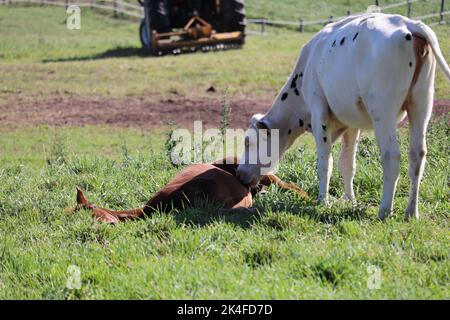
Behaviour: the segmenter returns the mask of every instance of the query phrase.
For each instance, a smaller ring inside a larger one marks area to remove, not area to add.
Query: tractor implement
[[[140,37],[143,48],[153,55],[160,55],[168,53],[178,53],[200,49],[204,51],[231,48],[237,48],[243,45],[245,41],[245,13],[243,0],[145,0],[141,3],[144,8],[145,18],[141,21],[140,32]]]

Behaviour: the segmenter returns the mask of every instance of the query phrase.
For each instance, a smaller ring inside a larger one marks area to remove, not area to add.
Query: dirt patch
[[[437,119],[448,116],[450,111],[450,100],[435,100],[433,110],[432,116],[432,120]],[[408,119],[406,116],[405,119],[397,126],[402,127],[409,125],[408,124]]]
[[[54,126],[59,126],[107,125],[123,127],[136,127],[145,129],[167,125],[170,120],[174,125],[192,128],[194,120],[202,120],[204,127],[219,127],[224,102],[222,98],[217,95],[200,98],[190,98],[174,95],[168,98],[154,97],[129,97],[121,98],[87,97],[72,95],[56,95],[43,97],[37,96],[33,97],[17,95],[10,95],[0,101],[0,127],[9,128],[46,124]],[[257,98],[243,97],[232,97],[228,102],[232,110],[230,128],[244,128],[248,127],[251,116],[256,113],[263,113],[271,106],[272,98],[268,97]],[[436,100],[433,112],[435,118],[447,115],[450,111],[450,100]]]
[[[123,127],[131,127],[148,128],[167,125],[170,121],[177,126],[192,127],[195,120],[202,120],[204,127],[215,127],[219,126],[224,103],[224,99],[218,96],[201,98],[190,98],[175,96],[168,98],[149,97],[141,98],[129,97],[121,98],[88,97],[65,95],[57,95],[49,97],[9,97],[0,102],[0,126],[14,127],[45,124],[58,126],[69,125],[75,126],[84,125],[107,125]],[[231,128],[247,128],[252,115],[266,111],[271,106],[271,99],[242,98],[231,98],[228,102],[231,107]]]
[[[436,100],[434,105],[433,112],[433,117],[435,118],[439,118],[444,116],[448,116],[450,112],[450,100]]]

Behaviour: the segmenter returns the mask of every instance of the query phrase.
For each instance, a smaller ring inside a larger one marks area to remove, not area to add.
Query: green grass
[[[275,29],[269,29],[269,37],[249,36],[244,49],[208,54],[199,53],[180,56],[166,56],[161,58],[143,57],[138,38],[138,23],[126,20],[117,20],[82,9],[81,30],[68,31],[64,23],[65,11],[60,8],[8,7],[0,6],[0,73],[6,75],[0,78],[0,96],[19,94],[36,95],[66,94],[95,95],[117,97],[126,96],[165,95],[174,91],[187,95],[206,95],[206,91],[212,84],[221,93],[228,89],[229,94],[274,96],[285,81],[295,62],[301,46],[314,34]],[[435,26],[445,56],[450,62],[450,39],[448,35],[450,26]],[[436,97],[443,98],[450,98],[450,84],[444,81],[442,73],[437,71]]]
[[[432,124],[428,134],[429,155],[420,197],[421,221],[404,222],[402,213],[406,206],[409,188],[407,173],[407,136],[404,129],[400,135],[402,150],[402,173],[397,192],[395,217],[385,222],[377,221],[377,210],[381,187],[381,168],[375,141],[370,135],[363,137],[358,155],[358,170],[355,183],[358,205],[352,205],[340,200],[343,193],[342,182],[335,171],[331,181],[332,207],[316,206],[317,184],[315,176],[315,155],[310,136],[304,136],[283,161],[278,172],[282,178],[300,184],[310,195],[312,199],[304,200],[272,188],[255,200],[259,213],[219,214],[217,208],[210,206],[162,215],[156,215],[140,221],[123,223],[115,227],[94,223],[88,212],[69,215],[63,210],[75,203],[75,185],[84,188],[92,201],[99,205],[115,208],[129,208],[141,205],[178,170],[171,166],[160,143],[151,141],[148,135],[132,130],[110,132],[88,128],[49,129],[44,127],[13,135],[17,145],[27,145],[26,149],[0,155],[0,237],[0,298],[28,299],[33,298],[67,299],[118,298],[277,298],[402,298],[449,298],[449,251],[448,152],[449,148],[447,120]],[[81,290],[66,289],[67,269],[71,264],[81,268]],[[367,286],[370,265],[382,270],[381,288],[371,291]],[[9,151],[10,142],[8,138],[0,140],[0,145]],[[110,150],[108,155],[95,153],[101,146]],[[89,133],[89,144],[78,138]]]
[[[341,200],[343,185],[335,169],[331,182],[332,207],[317,206],[314,200],[317,195],[314,144],[310,136],[303,136],[280,164],[279,173],[282,178],[297,183],[310,194],[311,199],[304,200],[272,188],[255,200],[258,213],[219,214],[217,208],[210,206],[129,222],[113,227],[94,222],[87,211],[70,216],[64,209],[75,204],[75,186],[84,187],[90,200],[100,205],[118,209],[140,206],[179,170],[171,166],[164,149],[165,129],[146,131],[105,127],[53,127],[43,126],[0,130],[0,299],[191,298],[330,298],[432,298],[450,298],[449,229],[449,147],[447,119],[432,124],[428,133],[429,153],[420,199],[421,221],[404,222],[402,216],[407,203],[409,184],[407,173],[407,131],[401,129],[402,173],[395,201],[396,216],[383,223],[377,220],[377,211],[381,188],[381,168],[375,141],[370,134],[363,137],[358,154],[358,169],[355,183],[358,205],[352,205]],[[222,90],[253,96],[274,94],[286,78],[300,48],[312,35],[272,29],[267,37],[250,36],[244,50],[154,58],[140,57],[136,23],[83,11],[82,31],[68,32],[64,25],[64,10],[56,8],[0,7],[0,99],[71,93],[80,95],[123,96],[166,95],[171,89],[190,96],[202,95],[211,84]],[[82,284],[79,290],[66,289],[69,265],[80,267]],[[444,54],[450,60],[449,26],[436,27]],[[381,287],[377,290],[367,289],[371,266],[381,269]],[[449,98],[450,87],[438,71],[436,91],[439,98]],[[277,5],[285,12],[290,12],[280,1]],[[257,12],[248,0],[249,11]],[[274,2],[264,2],[268,9]]]

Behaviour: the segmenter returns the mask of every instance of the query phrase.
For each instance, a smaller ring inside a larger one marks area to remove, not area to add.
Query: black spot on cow
[[[411,62],[409,62],[409,66],[412,67],[413,65],[413,63]]]
[[[290,128],[288,131],[288,135],[289,135],[293,132],[292,131]]]
[[[304,125],[304,121],[301,119],[299,119],[299,127],[303,127]]]
[[[291,84],[291,88],[296,88],[297,86],[298,74],[296,74],[292,80]]]
[[[412,39],[412,35],[411,34],[407,34],[405,37],[405,38],[407,41],[411,41]]]
[[[326,125],[322,125],[323,130],[326,131],[327,128]]]
[[[311,130],[312,128],[312,126],[309,122],[308,126]]]
[[[303,77],[303,73],[300,73],[300,77],[302,78]]]
[[[283,101],[287,99],[288,97],[288,93],[287,92],[285,93],[281,96],[281,101]]]
[[[357,32],[353,38],[353,41],[355,41],[359,34],[359,32]]]
[[[300,94],[298,89],[296,87],[294,91],[297,96],[301,95]]]
[[[344,39],[343,37],[340,43],[341,47],[345,42],[346,38],[345,36]]]
[[[332,45],[332,47],[335,47],[336,45],[336,41],[335,39]]]
[[[327,137],[323,137],[323,140],[326,144],[327,141]]]

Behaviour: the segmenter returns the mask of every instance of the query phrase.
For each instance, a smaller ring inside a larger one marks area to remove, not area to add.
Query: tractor
[[[144,9],[144,17],[141,22],[139,32],[142,45],[145,50],[154,55],[160,55],[168,53],[179,53],[187,51],[195,51],[199,49],[206,51],[211,50],[241,47],[245,41],[245,15],[244,0],[138,0]]]

